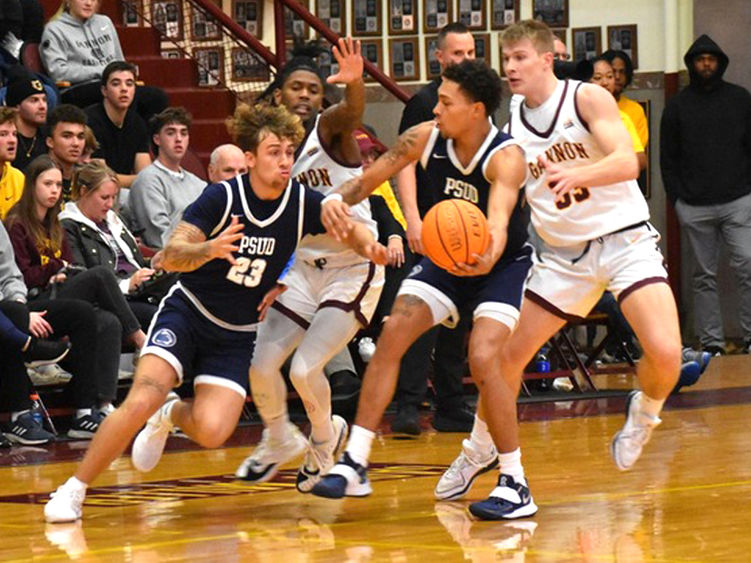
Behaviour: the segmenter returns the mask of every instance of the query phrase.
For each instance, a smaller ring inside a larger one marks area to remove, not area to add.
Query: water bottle
[[[358,351],[361,358],[363,362],[368,363],[372,357],[375,352],[376,345],[372,338],[368,337],[365,337],[359,340],[358,347]]]
[[[535,367],[535,371],[539,373],[549,373],[551,369],[549,360],[547,354],[547,349],[542,348],[538,353],[536,357]]]
[[[38,394],[33,392],[30,396],[30,400],[32,401],[32,406],[30,410],[30,413],[34,421],[43,427],[43,415],[42,408],[40,403]]]

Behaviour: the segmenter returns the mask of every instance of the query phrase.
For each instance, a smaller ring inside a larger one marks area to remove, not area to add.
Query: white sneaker
[[[348,429],[347,423],[341,416],[332,415],[332,423],[334,430],[334,436],[330,441],[319,444],[314,443],[311,436],[309,440],[308,450],[303,463],[298,472],[296,482],[297,490],[303,493],[308,493],[321,478],[331,470],[346,444]]]
[[[639,407],[642,394],[642,391],[632,391],[628,395],[626,407],[626,422],[621,430],[614,435],[611,444],[611,454],[616,465],[619,469],[624,471],[630,469],[639,458],[644,445],[649,441],[652,431],[662,421],[657,417],[653,417],[641,411]]]
[[[173,426],[167,415],[171,408],[171,404],[181,399],[176,393],[170,391],[164,403],[149,419],[146,425],[137,435],[132,447],[131,462],[136,469],[142,472],[151,471],[158,463],[162,455],[168,437]]]
[[[441,500],[451,500],[461,498],[470,488],[477,477],[482,474],[498,466],[498,455],[495,446],[491,446],[490,450],[483,452],[477,451],[468,438],[462,441],[463,446],[462,451],[441,477],[434,491],[435,497]]]
[[[278,471],[278,467],[294,459],[303,453],[307,447],[307,441],[295,424],[288,422],[288,433],[283,441],[271,441],[268,429],[264,429],[261,441],[250,455],[241,464],[236,471],[235,477],[254,483],[263,483],[273,478]]]
[[[55,523],[72,522],[81,518],[82,512],[82,504],[85,498],[85,491],[71,485],[66,482],[50,495],[50,499],[44,507],[44,514],[46,522]]]

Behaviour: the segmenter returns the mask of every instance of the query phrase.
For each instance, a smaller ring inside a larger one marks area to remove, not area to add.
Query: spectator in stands
[[[62,363],[73,376],[68,385],[72,402],[77,408],[71,428],[68,435],[75,438],[86,438],[98,427],[97,392],[101,372],[97,372],[96,353],[98,346],[97,321],[94,306],[82,300],[59,298],[54,300],[39,299],[27,304],[27,288],[15,260],[10,240],[4,226],[0,222],[0,310],[20,329],[38,338],[68,336],[73,348]],[[44,429],[32,414],[31,387],[22,356],[17,353],[0,353],[0,399],[3,410],[12,414],[3,434],[13,442],[30,445],[48,443],[54,439],[54,435]]]
[[[84,147],[77,164],[82,165],[91,162],[94,152],[98,150],[100,146],[92,129],[87,125],[84,132]]]
[[[745,352],[751,351],[751,94],[743,87],[723,81],[723,76],[730,59],[710,37],[702,34],[683,56],[690,76],[690,84],[668,102],[662,116],[660,146],[662,175],[667,197],[673,204],[683,231],[687,235],[694,257],[693,287],[697,333],[704,350],[714,354],[724,354],[725,340],[717,281],[718,265],[722,246],[726,247],[737,282],[740,303],[738,308]]]
[[[168,108],[153,117],[150,123],[152,150],[157,156],[155,162],[140,172],[132,185],[130,199],[130,209],[139,227],[143,230],[141,234],[144,243],[153,248],[162,248],[167,242],[172,226],[176,224],[185,208],[201,194],[206,182],[181,167],[181,162],[189,146],[189,130],[192,123],[192,117],[183,107]]]
[[[150,279],[155,272],[144,257],[134,237],[113,209],[120,189],[116,174],[106,164],[95,160],[80,167],[74,174],[71,200],[59,216],[71,247],[74,264],[88,268],[103,266],[112,270],[118,276],[120,289],[141,326],[148,326],[157,309],[157,304],[136,298],[142,284]]]
[[[120,186],[128,189],[138,173],[151,163],[148,141],[148,131],[145,123],[132,107],[136,86],[136,67],[126,61],[114,61],[105,67],[101,80],[102,101],[86,108],[87,120],[99,144],[99,149],[94,152],[93,157],[102,159],[117,173]]]
[[[17,112],[14,108],[0,107],[0,220],[4,219],[11,207],[21,198],[24,182],[24,177],[21,171],[12,166],[17,150],[17,131],[15,122]]]
[[[47,119],[47,97],[41,81],[29,75],[23,75],[8,84],[5,102],[7,106],[16,108],[18,112],[16,121],[18,145],[13,166],[19,170],[24,171],[28,164],[37,157],[47,152],[43,129]]]
[[[11,319],[2,312],[2,305],[0,301],[0,350],[4,353],[20,355],[26,367],[32,368],[49,364],[53,364],[63,360],[70,350],[70,344],[63,341],[51,341],[40,339],[15,325]]]
[[[210,183],[215,183],[233,178],[237,175],[247,173],[247,167],[245,155],[240,148],[232,144],[224,144],[214,149],[211,154],[207,172]]]
[[[124,56],[116,30],[110,18],[96,13],[99,4],[94,0],[65,0],[64,11],[58,18],[48,22],[44,29],[40,51],[41,58],[50,76],[58,82],[68,82],[71,86],[61,92],[61,101],[84,108],[101,100],[100,82],[103,71],[108,64],[114,61],[124,61]],[[146,120],[166,107],[168,103],[166,94],[160,88],[145,86],[138,86],[135,96],[136,111]]]
[[[463,314],[460,323],[455,329],[435,327],[420,337],[402,358],[397,394],[398,412],[392,423],[392,430],[412,434],[419,434],[418,407],[424,399],[427,391],[427,379],[424,374],[425,366],[430,364],[431,351],[435,350],[433,382],[437,397],[437,408],[433,423],[436,430],[445,431],[465,432],[471,430],[474,419],[472,411],[464,405],[462,377],[466,372],[466,347],[465,342],[471,316]],[[411,251],[419,254],[423,252],[421,238],[422,218],[435,202],[432,195],[434,187],[427,185],[423,171],[412,164],[400,171],[397,178],[399,194],[407,224],[406,233],[408,245]],[[442,28],[438,35],[438,46],[435,54],[442,71],[450,64],[475,58],[475,44],[473,36],[465,25],[455,22]],[[404,109],[399,127],[400,134],[416,124],[433,119],[433,110],[438,100],[438,89],[442,79],[438,77],[420,90],[408,101]]]
[[[84,149],[85,141],[86,114],[79,108],[69,104],[61,104],[53,109],[48,116],[46,144],[49,150],[49,156],[62,172],[63,181],[62,201],[66,202],[70,200],[71,194],[71,181],[74,168],[78,163]]]
[[[593,68],[593,74],[590,82],[600,85],[614,95],[616,90],[614,70],[610,61],[603,56],[598,56],[591,61]],[[640,170],[644,170],[647,165],[647,159],[644,146],[632,120],[624,111],[620,110],[620,117],[631,137],[633,146],[638,160]]]
[[[145,335],[122,294],[112,268],[101,266],[82,271],[72,268],[73,256],[58,217],[61,205],[60,196],[61,173],[49,157],[41,156],[30,165],[22,198],[8,215],[7,224],[17,262],[31,295],[37,298],[63,298],[84,300],[97,306],[96,329],[98,334],[97,365],[101,378],[98,390],[102,407],[109,409],[115,397],[119,366],[119,358],[123,337],[139,349],[145,342]]]
[[[644,110],[640,104],[624,95],[625,89],[632,83],[634,70],[632,62],[628,54],[620,50],[608,50],[601,56],[610,62],[612,66],[614,75],[614,95],[620,110],[630,117],[638,134],[643,147],[647,147],[649,136],[649,127]]]
[[[42,32],[44,20],[43,10],[38,0],[1,0],[0,5],[0,62],[5,61],[6,64],[12,64],[19,61],[21,57],[20,49],[24,42],[39,43]]]

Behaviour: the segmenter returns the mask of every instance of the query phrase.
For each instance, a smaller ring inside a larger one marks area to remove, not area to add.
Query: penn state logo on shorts
[[[156,344],[162,347],[168,348],[173,346],[177,340],[175,333],[171,330],[166,328],[162,328],[156,332],[152,338],[152,341]]]
[[[413,267],[408,276],[409,277],[413,277],[421,273],[423,269],[422,265],[418,264]]]

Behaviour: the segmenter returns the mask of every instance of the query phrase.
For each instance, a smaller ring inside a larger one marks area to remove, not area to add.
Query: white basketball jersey
[[[333,191],[346,181],[362,174],[362,169],[360,165],[354,167],[343,164],[334,159],[327,151],[318,134],[320,114],[318,115],[314,126],[304,141],[292,168],[292,177],[308,187],[326,195]],[[346,245],[327,235],[308,235],[302,240],[295,253],[297,258],[310,262],[325,258],[327,262],[343,265],[367,261],[357,254]],[[351,207],[352,219],[366,225],[377,239],[378,234],[376,222],[372,218],[369,200],[365,200]]]
[[[546,173],[538,167],[538,156],[544,155],[549,162],[568,167],[587,165],[601,160],[605,156],[581,119],[576,104],[576,91],[582,82],[569,80],[559,82],[552,96],[538,107],[530,109],[523,103],[514,104],[505,130],[523,146],[528,167],[525,189],[534,228],[546,243],[555,246],[572,246],[649,219],[648,206],[635,180],[589,188],[584,186],[573,189],[559,202],[548,185]]]

